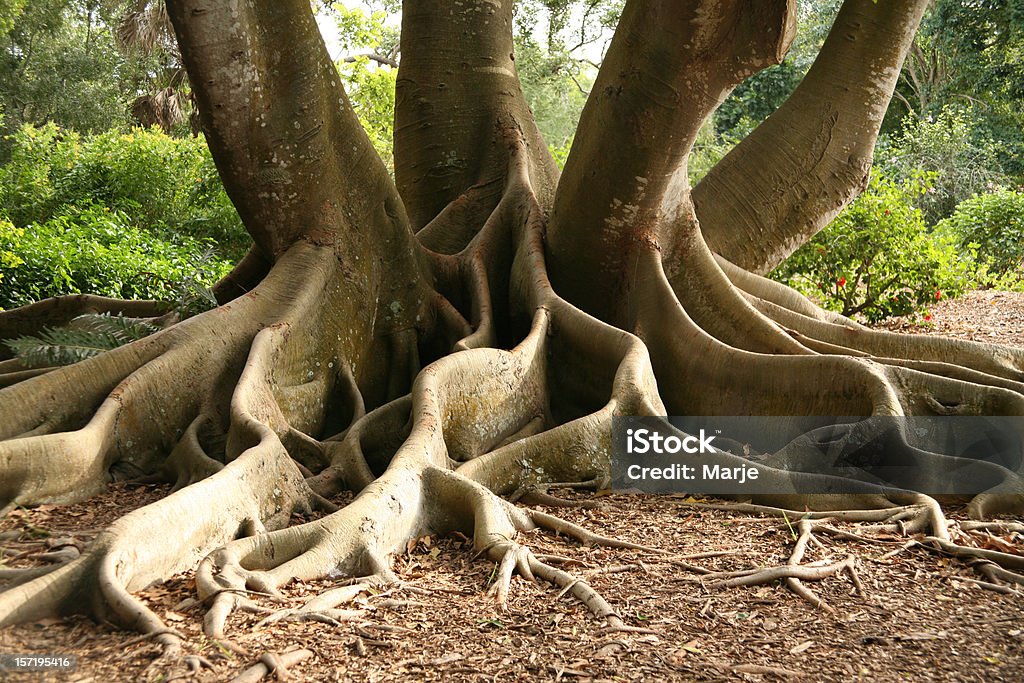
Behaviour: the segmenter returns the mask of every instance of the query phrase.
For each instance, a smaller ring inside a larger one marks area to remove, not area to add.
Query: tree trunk
[[[761,275],[771,270],[832,220],[867,184],[877,136],[900,74],[902,66],[929,0],[846,0],[820,52],[803,81],[780,108],[730,152],[694,187],[693,196],[705,239],[713,251],[741,267]]]
[[[131,593],[150,583],[190,569],[207,612],[204,630],[222,638],[227,615],[255,607],[247,592],[272,593],[294,579],[357,577],[364,584],[394,581],[389,559],[412,539],[455,530],[472,536],[476,550],[498,563],[495,594],[506,599],[513,573],[562,586],[614,629],[630,626],[591,587],[529,550],[521,532],[539,529],[614,547],[632,547],[507,500],[560,482],[607,486],[613,417],[622,415],[902,415],[1024,413],[1024,351],[869,331],[716,256],[701,237],[739,205],[750,210],[758,253],[777,255],[855,186],[871,126],[852,126],[811,181],[801,161],[821,138],[792,132],[773,119],[763,125],[782,140],[756,171],[778,170],[772,186],[812,195],[804,222],[766,220],[794,197],[764,194],[735,175],[759,158],[743,151],[698,188],[695,215],[685,163],[699,126],[737,82],[782,57],[794,32],[791,0],[629,0],[560,181],[518,86],[511,52],[511,2],[410,0],[405,5],[396,118],[396,188],[352,111],[305,1],[169,0],[172,18],[217,167],[257,247],[220,289],[221,307],[74,366],[26,378],[0,365],[0,507],[77,501],[100,490],[112,476],[150,477],[174,483],[174,493],[123,517],[79,558],[45,573],[29,571],[0,592],[0,626],[76,609],[143,631],[180,656],[181,639]],[[921,3],[848,0],[826,54],[851,41],[874,54],[871,63],[826,55],[809,78],[819,99],[830,74],[869,79],[874,96],[842,99],[843,129],[883,110],[880,82],[896,72]],[[908,495],[865,483],[856,495],[784,496],[770,501],[801,508],[905,506]],[[1020,509],[1022,488],[1014,471],[971,503],[974,515]],[[0,331],[67,319],[68,301],[0,314]],[[892,514],[916,514],[948,553],[953,546],[941,510],[926,496]],[[781,450],[765,470],[774,484],[820,482]],[[327,617],[339,598],[331,591],[306,611]],[[289,527],[291,512],[317,508],[329,514]],[[720,451],[712,460],[727,467],[748,462],[742,456]],[[359,495],[340,510],[329,500],[343,488]],[[870,35],[864,27],[881,16],[889,23]]]

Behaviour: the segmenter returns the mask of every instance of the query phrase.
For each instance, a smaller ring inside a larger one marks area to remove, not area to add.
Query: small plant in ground
[[[921,211],[913,206],[914,200],[928,190],[930,177],[919,173],[912,180],[900,183],[876,173],[865,191],[828,226],[772,273],[772,277],[816,298],[826,307],[846,315],[860,315],[872,322],[892,316],[921,312],[936,301],[961,294],[968,283],[967,262],[961,258],[952,239],[945,235],[928,232]]]

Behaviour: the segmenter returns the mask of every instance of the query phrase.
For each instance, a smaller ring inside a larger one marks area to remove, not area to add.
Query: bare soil
[[[192,578],[183,575],[144,590],[143,597],[171,626],[188,636],[187,650],[210,659],[215,668],[187,678],[182,669],[157,660],[158,646],[110,625],[75,616],[0,631],[0,653],[75,655],[79,664],[73,672],[9,674],[9,681],[228,681],[266,653],[306,647],[314,655],[289,669],[289,679],[300,681],[751,681],[792,680],[923,681],[1024,681],[1024,597],[993,593],[972,582],[978,575],[962,562],[939,556],[894,535],[869,544],[817,536],[823,545],[810,547],[804,564],[855,556],[866,595],[859,595],[845,575],[809,584],[835,611],[812,607],[780,585],[710,591],[686,564],[719,571],[771,566],[786,562],[796,537],[785,520],[698,509],[684,496],[578,494],[601,502],[598,508],[557,511],[599,533],[670,551],[668,555],[630,550],[588,548],[540,534],[527,542],[537,551],[573,559],[569,568],[595,586],[630,624],[653,633],[606,633],[581,605],[549,586],[514,578],[507,611],[501,612],[485,593],[496,567],[475,557],[467,538],[423,538],[392,563],[404,586],[358,599],[353,620],[337,625],[314,622],[281,622],[259,626],[262,615],[235,614],[227,630],[235,650],[204,638]],[[117,517],[166,494],[166,487],[117,485],[85,504],[18,509],[0,522],[0,545],[4,567],[34,566],[39,554],[72,543],[84,546]],[[976,291],[958,300],[937,302],[926,325],[891,320],[887,328],[1024,345],[1024,294]],[[330,581],[291,585],[283,602],[261,601],[271,609],[297,606],[331,585]],[[971,542],[1024,555],[1024,537],[974,534]]]

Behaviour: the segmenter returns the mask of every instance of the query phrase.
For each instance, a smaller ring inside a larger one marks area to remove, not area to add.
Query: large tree
[[[587,542],[616,543],[507,499],[560,482],[607,482],[614,415],[818,415],[1021,414],[1024,410],[1024,350],[942,339],[892,335],[822,311],[795,292],[758,276],[818,230],[865,185],[879,126],[927,0],[847,0],[816,62],[794,95],[691,192],[686,157],[699,127],[737,83],[782,58],[794,34],[792,0],[629,0],[583,114],[565,170],[560,175],[522,97],[512,47],[512,2],[407,0],[403,7],[393,182],[357,121],[306,1],[168,0],[169,11],[219,172],[256,246],[216,291],[223,305],[128,345],[65,368],[39,369],[4,360],[0,401],[0,507],[81,500],[102,490],[112,476],[154,476],[174,483],[173,493],[116,521],[79,558],[52,569],[16,573],[0,597],[0,626],[79,609],[153,635],[173,653],[181,642],[132,592],[180,571],[194,570],[210,637],[220,638],[229,612],[251,606],[245,590],[272,592],[294,580],[330,576],[392,581],[389,556],[427,533],[463,530],[481,553],[500,563],[495,592],[503,600],[514,572],[563,586],[614,628],[629,628],[591,587],[519,543],[525,529],[557,530]],[[764,501],[794,507],[880,509],[872,518],[910,521],[951,554],[983,554],[991,573],[1015,557],[954,545],[939,505],[926,496],[864,484],[848,495],[782,496]],[[157,317],[158,304],[80,297],[42,302],[0,315],[0,334],[24,334],[92,310]],[[1002,469],[992,489],[970,502],[975,516],[1022,507],[1018,476]],[[765,469],[777,482],[820,476],[793,472],[782,452]],[[292,511],[313,508],[330,512],[315,522],[289,526]],[[307,608],[327,612],[345,596],[334,590]],[[330,500],[342,488],[359,494],[339,510]],[[906,446],[924,466],[935,456]],[[713,456],[726,465],[742,460],[724,451]]]

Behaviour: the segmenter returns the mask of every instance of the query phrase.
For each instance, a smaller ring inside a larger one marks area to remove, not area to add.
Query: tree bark
[[[781,60],[795,32],[794,3],[777,0],[768,2],[728,2],[714,8],[703,2],[668,2],[628,3],[585,108],[554,202],[548,236],[548,250],[556,285],[569,300],[605,320],[628,324],[637,301],[629,292],[636,280],[637,250],[671,250],[671,242],[689,239],[672,231],[673,219],[691,216],[686,161],[699,126],[731,90],[750,74]]]
[[[512,39],[513,1],[469,0],[455,13],[446,0],[408,0],[402,4],[402,60],[396,85],[395,172],[398,188],[417,230],[425,226],[461,195],[468,192],[480,205],[477,215],[487,216],[500,199],[507,167],[508,128],[518,129],[527,147],[535,189],[542,200],[552,195],[559,174],[525,101],[515,67]]]
[[[845,0],[823,47],[805,78],[782,106],[732,150],[693,188],[693,199],[705,239],[712,250],[742,268],[761,275],[769,271],[830,222],[867,184],[877,135],[900,74],[901,67],[929,0]]]

